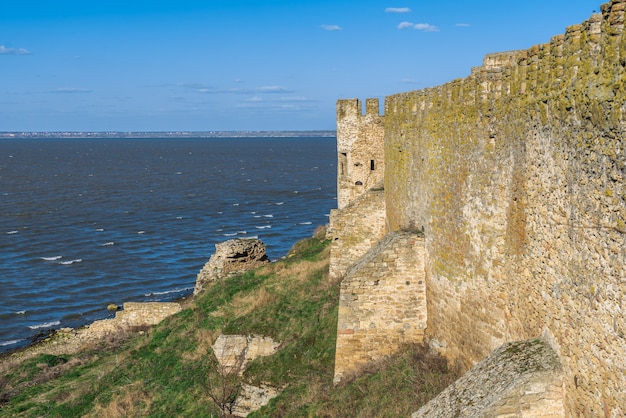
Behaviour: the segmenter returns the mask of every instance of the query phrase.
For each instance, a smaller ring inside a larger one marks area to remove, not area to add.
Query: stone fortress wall
[[[583,23],[566,28],[566,33],[528,50],[491,54],[469,76],[438,87],[387,96],[384,115],[346,111],[361,108],[356,99],[338,102],[338,211],[330,217],[331,265],[339,266],[334,273],[344,278],[340,303],[336,379],[360,367],[363,356],[374,359],[393,350],[398,330],[382,319],[369,330],[352,317],[367,310],[375,291],[371,262],[384,272],[387,267],[370,252],[385,252],[375,247],[380,237],[362,235],[373,212],[360,212],[369,190],[384,196],[383,219],[377,218],[374,234],[410,232],[423,242],[423,264],[406,257],[411,271],[401,273],[405,281],[413,283],[424,275],[426,311],[419,311],[419,293],[414,293],[416,303],[411,309],[402,301],[397,311],[397,323],[412,314],[416,330],[421,318],[427,318],[422,338],[466,371],[505,343],[543,337],[556,353],[562,365],[564,416],[624,416],[626,410],[626,154],[624,135],[626,128],[626,32],[624,28],[626,0],[613,0]],[[372,158],[381,169],[377,156],[364,155],[364,144],[384,151],[384,190],[346,168],[367,167]],[[372,305],[382,313],[395,306],[398,288],[389,287],[389,297]],[[354,348],[372,336],[362,353]],[[361,273],[350,266],[361,258]],[[346,344],[344,336],[364,335]],[[398,264],[388,274],[394,277]]]

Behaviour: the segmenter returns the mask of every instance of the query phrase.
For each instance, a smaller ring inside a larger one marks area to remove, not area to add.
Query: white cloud
[[[470,27],[470,24],[466,23],[459,23],[454,26],[461,27]]]
[[[336,25],[327,25],[325,24],[321,26],[322,28],[323,29],[327,31],[339,31],[343,29],[340,26]]]
[[[263,93],[281,93],[290,92],[289,90],[281,86],[263,86],[255,89],[255,91]]]
[[[399,29],[413,28],[413,29],[422,31],[427,32],[439,32],[439,28],[437,26],[431,25],[427,23],[413,23],[404,21],[400,23],[397,27]]]
[[[411,9],[407,7],[398,8],[394,8],[390,7],[391,8],[386,8],[385,11],[387,13],[410,13],[411,11]]]
[[[51,91],[49,92],[52,93],[67,94],[82,93],[92,93],[93,91],[89,89],[73,88],[59,88]]]
[[[279,98],[279,101],[284,102],[311,102],[315,101],[311,99],[303,96],[297,96],[295,97],[283,97]]]
[[[8,48],[3,45],[0,45],[0,55],[26,55],[31,54],[29,53],[31,52],[26,49],[22,48]]]
[[[429,32],[437,32],[439,31],[438,27],[431,25],[427,23],[418,23],[413,27],[417,30],[419,30]]]

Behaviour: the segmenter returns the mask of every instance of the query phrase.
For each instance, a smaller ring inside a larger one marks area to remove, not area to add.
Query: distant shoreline
[[[97,132],[61,131],[41,132],[0,132],[0,139],[42,139],[49,138],[72,139],[80,139],[125,138],[129,139],[138,138],[242,138],[265,137],[295,138],[302,137],[336,137],[336,131],[330,130],[312,130],[310,131],[174,131],[130,132],[115,131]]]

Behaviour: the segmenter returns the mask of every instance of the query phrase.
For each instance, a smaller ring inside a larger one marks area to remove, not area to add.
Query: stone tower
[[[362,102],[357,99],[346,99],[337,101],[337,131],[338,167],[337,180],[338,208],[342,209],[375,185],[382,182],[384,177],[384,126],[383,117],[379,113],[379,101],[375,98],[366,99],[366,113],[362,115]]]

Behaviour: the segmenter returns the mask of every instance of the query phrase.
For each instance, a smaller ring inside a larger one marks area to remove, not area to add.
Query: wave
[[[7,235],[11,235],[16,234],[20,231],[14,230],[6,232]]]
[[[64,261],[58,262],[58,264],[65,265],[70,265],[75,263],[79,263],[82,262],[82,259],[73,259],[75,260]]]
[[[247,231],[243,230],[241,231],[237,231],[237,235],[238,234],[244,235],[247,234]]]
[[[282,205],[285,203],[283,202],[278,202],[274,204],[278,205]]]
[[[22,341],[24,341],[24,339],[14,339],[16,340],[12,340],[4,341],[0,342],[0,346],[7,346],[16,344]]]
[[[179,288],[171,290],[159,292],[153,292],[145,294],[143,295],[146,297],[161,295],[176,293],[179,293],[187,291],[192,290],[195,288],[193,287],[188,287],[186,288]]]
[[[266,214],[268,215],[264,215],[262,216],[268,218],[272,218],[275,216],[272,214]]]
[[[16,311],[15,314],[18,315],[24,315],[26,312],[26,310],[19,310],[21,311]]]
[[[102,228],[97,228],[96,230],[97,232],[101,232],[105,230]]]
[[[100,245],[104,246],[111,246],[115,245],[115,243],[111,241],[112,242],[107,242],[103,244]]]
[[[306,222],[300,222],[299,225],[310,225],[313,223],[309,221]]]
[[[31,329],[33,329],[32,330],[44,328],[49,328],[51,327],[60,325],[60,321],[56,320],[58,321],[53,321],[35,325],[31,325],[27,327]]]
[[[236,233],[225,233],[221,235],[228,237],[231,236],[235,236],[238,234]]]
[[[42,260],[47,261],[54,261],[58,260],[62,258],[62,256],[58,255],[60,256],[43,257],[41,257]]]
[[[265,225],[261,226],[256,226],[257,229],[270,229],[271,227],[271,225]]]
[[[136,232],[138,233],[136,234],[145,234],[145,231],[141,230]]]

